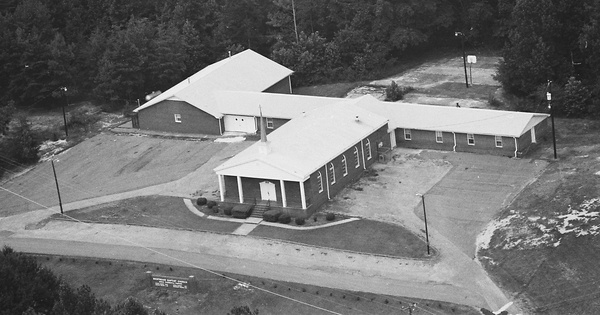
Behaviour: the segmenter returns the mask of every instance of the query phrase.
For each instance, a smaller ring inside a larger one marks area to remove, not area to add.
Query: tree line
[[[97,99],[120,106],[131,105],[152,91],[166,89],[209,64],[248,47],[296,71],[293,84],[304,85],[326,82],[365,79],[417,53],[458,47],[460,40],[453,35],[456,30],[464,34],[467,48],[486,47],[501,50],[504,61],[499,65],[497,78],[509,92],[535,102],[551,80],[558,103],[570,104],[561,111],[566,115],[583,116],[598,112],[600,56],[596,52],[600,46],[600,0],[236,0],[72,0],[52,1],[30,0],[6,0],[0,6],[0,104],[21,107],[59,102],[65,93],[73,99]]]

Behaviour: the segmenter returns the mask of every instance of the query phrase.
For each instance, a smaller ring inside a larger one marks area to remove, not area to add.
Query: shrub
[[[290,223],[291,221],[291,216],[288,214],[284,213],[279,216],[279,223],[286,224]]]
[[[333,213],[327,213],[326,215],[326,219],[327,221],[331,221],[335,220],[335,214]]]
[[[223,208],[223,212],[224,214],[229,216],[233,214],[232,213],[233,207],[231,206],[226,206]]]
[[[235,218],[245,219],[249,217],[252,211],[253,207],[253,205],[236,205],[235,207],[234,205],[232,212],[232,216]]]
[[[301,217],[297,217],[296,219],[295,217],[295,223],[298,225],[304,225],[305,223],[305,219]]]
[[[201,197],[197,199],[197,205],[202,206],[207,204],[207,199],[203,197]]]
[[[282,213],[280,210],[268,210],[263,213],[263,220],[267,221],[268,222],[278,222],[278,220]]]
[[[217,203],[215,201],[211,200],[209,202],[208,200],[206,204],[209,209],[217,205]]]
[[[218,213],[219,211],[219,207],[217,206],[216,206],[212,207],[213,214],[214,213]]]

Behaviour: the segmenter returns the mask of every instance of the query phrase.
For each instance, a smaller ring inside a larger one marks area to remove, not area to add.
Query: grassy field
[[[597,264],[600,259],[600,141],[596,138],[600,131],[600,121],[556,119],[558,160],[552,160],[552,145],[536,152],[534,157],[548,159],[552,161],[544,173],[534,182],[524,189],[511,205],[504,210],[488,248],[481,251],[480,256],[489,271],[501,285],[513,292],[516,299],[520,299],[532,314],[600,314],[600,269]]]
[[[252,309],[258,309],[261,315],[274,314],[329,314],[331,313],[297,302],[300,301],[335,313],[348,314],[409,314],[408,308],[415,303],[412,314],[480,314],[470,307],[449,303],[426,300],[413,299],[359,292],[332,289],[295,283],[283,282],[232,274],[225,275],[236,280],[225,279],[219,275],[196,269],[141,263],[66,257],[36,256],[39,263],[51,269],[73,286],[78,287],[84,284],[89,285],[97,297],[105,299],[112,304],[124,301],[129,297],[133,297],[151,309],[159,309],[171,314],[225,314],[234,307],[247,305]],[[146,270],[158,275],[185,277],[192,275],[198,280],[199,288],[197,292],[168,290],[151,287],[145,275]],[[250,284],[255,287],[244,288],[236,285],[241,282]]]
[[[424,252],[425,242],[401,226],[370,220],[360,220],[339,225],[314,230],[302,231],[266,226],[259,226],[249,235],[267,238],[294,242],[309,245],[398,257],[426,259]],[[133,198],[72,211],[68,212],[69,217],[88,222],[119,224],[128,224],[150,226],[171,229],[179,229],[225,233],[230,233],[240,226],[240,223],[213,220],[197,216],[187,209],[182,198],[163,196],[146,196]],[[61,214],[54,214],[53,219],[65,219]],[[319,222],[325,222],[321,215]]]

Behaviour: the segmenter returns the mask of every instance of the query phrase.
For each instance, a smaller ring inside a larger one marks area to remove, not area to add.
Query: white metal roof
[[[263,91],[293,73],[293,71],[249,49],[210,65],[162,93],[133,111],[137,112],[167,99],[177,99],[188,103],[218,118],[223,117],[215,103],[213,92],[225,90],[246,91],[253,91],[258,92]]]
[[[345,103],[350,104],[353,100],[341,98],[322,97],[287,94],[252,92],[222,91],[217,91],[214,98],[221,113],[232,115],[259,116],[259,105],[262,110],[263,116],[273,118],[291,119],[300,116],[304,113],[320,107],[340,103]]]
[[[340,154],[387,123],[387,119],[357,106],[361,103],[370,103],[377,100],[370,96],[364,96],[357,99],[320,107],[308,112],[304,115],[293,119],[271,133],[267,137],[269,149],[269,153],[261,153],[260,146],[265,144],[259,141],[216,168],[215,172],[220,175],[226,175],[256,178],[274,178],[292,181],[304,181],[315,171]]]
[[[405,103],[381,102],[370,102],[358,104],[363,108],[388,118],[390,129],[401,128],[475,134],[514,137],[519,137],[549,116],[548,114],[532,113],[494,110],[463,108]]]

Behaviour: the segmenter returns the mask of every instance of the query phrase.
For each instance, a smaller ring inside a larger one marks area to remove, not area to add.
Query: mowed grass
[[[211,220],[199,217],[188,210],[183,201],[183,198],[166,196],[144,196],[117,201],[67,212],[67,215],[78,220],[89,222],[112,224],[125,224],[147,226],[170,229],[179,229],[205,231],[223,233],[230,233],[240,226],[240,223]],[[65,218],[59,214],[55,214],[52,218],[59,219]]]
[[[415,235],[402,227],[396,225],[370,220],[359,220],[343,224],[314,230],[290,230],[268,226],[259,226],[250,233],[250,235],[277,239],[312,245],[373,254],[402,257],[411,258],[427,258],[426,251],[426,243]],[[432,256],[437,255],[433,249]]]
[[[569,209],[576,209],[585,201],[600,197],[600,176],[594,174],[600,171],[600,141],[596,138],[600,131],[600,121],[565,119],[556,119],[558,161],[552,159],[552,140],[547,141],[545,146],[534,152],[534,157],[547,159],[552,162],[542,175],[533,183],[526,187],[514,201],[503,212],[501,219],[517,213],[524,219],[513,221],[508,232],[504,230],[497,231],[490,243],[490,249],[481,251],[480,256],[490,274],[504,287],[512,292],[514,297],[522,300],[524,305],[528,307],[527,313],[536,314],[600,314],[600,269],[597,264],[600,259],[600,235],[588,235],[560,234],[558,229],[564,222],[559,216],[569,213]],[[526,231],[528,235],[538,236],[546,234],[552,237],[551,241],[524,248],[518,246],[509,250],[505,246],[507,237],[512,233],[522,233]],[[592,216],[587,222],[575,220],[570,222],[587,232],[598,227],[599,220]],[[549,232],[538,228],[541,222],[551,229]],[[586,211],[591,214],[600,212],[600,207]],[[555,247],[557,239],[561,243]]]
[[[344,314],[408,314],[408,307],[416,302],[413,314],[459,314],[474,315],[480,312],[467,306],[429,300],[415,299],[344,290],[333,289],[303,284],[279,281],[233,274],[225,274],[229,279],[224,278],[219,274],[210,273],[199,269],[133,262],[92,259],[72,257],[36,256],[39,263],[52,270],[73,286],[89,285],[96,297],[105,299],[113,305],[132,297],[151,309],[159,309],[169,314],[195,315],[200,314],[226,314],[235,306],[248,306],[253,310],[258,309],[261,315],[276,314],[294,314],[303,315],[339,313]],[[180,277],[188,277],[192,275],[198,280],[199,288],[197,292],[168,290],[151,287],[146,275],[146,271],[151,271],[156,275]],[[239,282],[251,284],[250,289],[236,288]]]
[[[435,250],[431,256],[426,256],[426,245],[424,241],[401,226],[370,220],[360,220],[338,225],[311,230],[294,230],[277,227],[259,225],[250,235],[260,237],[300,243],[315,246],[381,255],[421,259],[435,256]],[[225,233],[231,233],[241,225],[240,223],[214,220],[198,216],[192,213],[185,205],[182,198],[166,196],[143,196],[85,208],[67,212],[68,216],[78,220],[89,222],[112,224],[126,224],[156,227],[170,229],[179,229]],[[66,219],[61,214],[54,214],[53,219]]]

